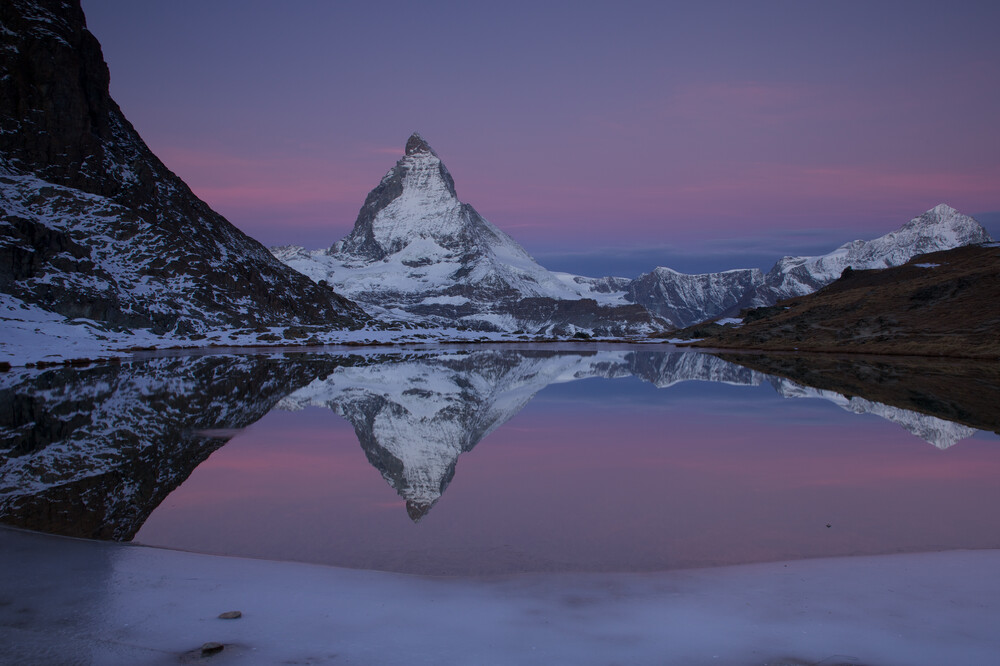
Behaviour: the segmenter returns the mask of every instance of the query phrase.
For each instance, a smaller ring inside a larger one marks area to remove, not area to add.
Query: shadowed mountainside
[[[354,329],[368,318],[356,305],[277,262],[267,250],[205,204],[151,152],[109,94],[110,75],[97,40],[88,30],[79,0],[4,0],[0,5],[0,183],[0,299],[14,314],[35,309],[119,329],[141,328],[184,335],[219,327],[307,324]]]

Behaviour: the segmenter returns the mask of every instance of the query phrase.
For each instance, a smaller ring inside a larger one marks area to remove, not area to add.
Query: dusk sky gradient
[[[553,270],[632,276],[662,264],[687,272],[770,265],[783,254],[826,253],[845,241],[881,235],[941,202],[977,218],[1000,238],[1000,6],[998,2],[503,2],[362,2],[222,0],[155,3],[126,0],[82,0],[89,27],[101,42],[110,69],[112,95],[155,153],[217,211],[265,245],[328,246],[349,232],[365,196],[396,161],[410,132],[419,131],[440,155],[456,180],[458,195]]]

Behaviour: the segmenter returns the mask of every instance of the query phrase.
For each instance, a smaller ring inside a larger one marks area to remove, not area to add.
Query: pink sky
[[[101,41],[112,73],[112,94],[155,152],[211,205],[264,244],[329,245],[348,232],[366,194],[399,157],[408,133],[419,130],[450,167],[460,196],[542,259],[565,265],[587,255],[596,270],[601,251],[653,263],[715,270],[743,264],[767,266],[784,253],[827,251],[845,241],[882,235],[940,202],[977,216],[995,233],[1000,225],[1000,65],[1000,7],[993,2],[921,3],[598,3],[413,4],[218,2],[181,1],[153,6],[117,0],[83,0],[90,27]]]

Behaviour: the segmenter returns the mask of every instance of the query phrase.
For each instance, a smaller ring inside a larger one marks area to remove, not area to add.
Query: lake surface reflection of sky
[[[392,483],[417,483],[414,476],[377,470],[359,437],[402,437],[400,422],[373,421],[370,398],[351,397],[359,407],[347,409],[348,397],[336,398],[348,421],[313,395],[293,404],[288,399],[215,452],[154,510],[134,539],[140,543],[206,552],[433,574],[463,574],[561,570],[639,571],[821,556],[1000,547],[1000,437],[983,431],[942,450],[875,414],[853,414],[826,400],[781,398],[770,385],[744,386],[690,380],[662,388],[630,376],[551,382],[532,397],[500,400],[508,411],[481,427],[487,434],[455,458],[453,479],[445,469],[443,493],[413,516]],[[430,429],[413,434],[427,443],[451,433]],[[417,401],[420,392],[410,387],[399,393]],[[420,461],[398,454],[411,471]]]

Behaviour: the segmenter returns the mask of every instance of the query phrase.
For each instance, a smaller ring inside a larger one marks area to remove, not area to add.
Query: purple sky
[[[660,264],[691,272],[749,266],[769,267],[781,254],[823,253],[848,240],[879,236],[942,201],[976,217],[1000,237],[1000,2],[607,2],[450,3],[205,0],[140,3],[129,0],[83,0],[89,26],[101,42],[112,73],[111,93],[153,150],[210,205],[266,245],[293,243],[313,248],[330,245],[349,231],[366,194],[396,161],[410,132],[420,131],[452,171],[460,197],[521,243],[549,268],[596,274],[634,275]]]

